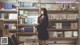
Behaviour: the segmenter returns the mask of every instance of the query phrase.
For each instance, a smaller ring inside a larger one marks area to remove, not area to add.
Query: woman
[[[41,8],[41,12],[40,10],[41,14],[38,18],[38,23],[39,25],[37,27],[38,34],[38,38],[40,41],[40,43],[38,44],[42,45],[44,43],[46,45],[48,45],[48,41],[49,37],[47,29],[48,25],[48,19],[47,10],[45,8]]]

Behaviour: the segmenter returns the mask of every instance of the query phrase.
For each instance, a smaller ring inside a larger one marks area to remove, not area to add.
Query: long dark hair
[[[41,12],[42,11],[45,13],[43,15],[47,18],[48,18],[47,9],[45,8],[41,8]]]
[[[46,8],[41,8],[41,12],[42,11],[45,13],[43,14],[47,21],[46,23],[48,24],[48,13]]]

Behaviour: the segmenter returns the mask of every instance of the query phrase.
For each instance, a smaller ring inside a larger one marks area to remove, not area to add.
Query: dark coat
[[[48,40],[49,39],[48,30],[47,32],[48,23],[48,19],[44,16],[45,17],[41,20],[40,18],[44,15],[38,17],[38,21],[39,25],[37,26],[38,36],[39,40]]]

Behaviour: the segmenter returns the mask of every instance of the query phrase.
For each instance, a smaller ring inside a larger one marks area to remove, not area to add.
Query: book
[[[56,14],[51,14],[51,18],[54,19],[56,19]]]
[[[4,9],[12,9],[12,3],[4,3]]]
[[[25,18],[25,24],[27,24],[27,18]]]
[[[16,29],[16,28],[15,24],[9,24],[9,29]]]
[[[71,29],[78,29],[78,23],[71,23]]]
[[[5,29],[9,29],[10,25],[9,27],[9,23],[6,23],[4,26]]]
[[[78,14],[67,14],[67,19],[69,20],[73,20],[78,18]]]
[[[73,31],[73,36],[76,37],[78,36],[78,32],[77,31]]]
[[[71,20],[73,17],[71,14],[67,14],[67,20]]]
[[[25,24],[25,18],[21,18],[20,20],[20,24]]]
[[[28,11],[23,11],[23,16],[27,16],[28,15]]]
[[[9,19],[12,19],[17,20],[18,19],[18,15],[14,13],[10,13],[9,15]]]
[[[37,22],[38,16],[28,16],[27,19],[27,23],[30,24],[39,24]]]
[[[20,4],[20,7],[24,7],[24,2],[20,2],[19,6]]]
[[[49,37],[51,38],[58,37],[56,30],[55,32],[49,32]]]
[[[65,29],[71,29],[71,23],[62,23],[62,28]]]
[[[12,8],[14,9],[18,8],[16,6],[12,4]]]
[[[72,37],[72,31],[65,31],[64,33],[64,37]]]
[[[24,2],[24,7],[32,7],[33,5],[33,3],[28,2]]]
[[[62,29],[62,23],[56,23],[56,29]]]
[[[78,14],[73,14],[74,18],[73,16],[73,19],[78,19]]]
[[[1,9],[4,9],[4,3],[1,4]]]
[[[59,23],[59,29],[62,29],[62,23]]]
[[[63,32],[57,32],[58,37],[63,37]]]
[[[66,14],[61,14],[60,17],[62,20],[66,19],[66,17],[67,19]]]
[[[59,23],[56,23],[56,29],[59,29]]]
[[[1,19],[5,19],[4,16],[5,14],[3,12],[0,16],[1,16]]]
[[[60,14],[56,14],[56,20],[60,20]]]
[[[33,26],[27,26],[25,27],[24,28],[24,32],[33,32],[33,28],[34,30]]]
[[[22,9],[21,11],[20,9],[19,14],[22,15],[24,14]]]

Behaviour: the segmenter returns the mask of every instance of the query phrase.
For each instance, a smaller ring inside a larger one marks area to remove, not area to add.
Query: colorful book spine
[[[34,27],[33,29],[32,25],[30,28],[30,26],[28,27],[24,27],[24,32],[33,32]]]
[[[4,5],[4,9],[12,9],[12,4],[10,3],[5,3]]]
[[[1,5],[1,9],[4,9],[4,4],[2,3]]]

